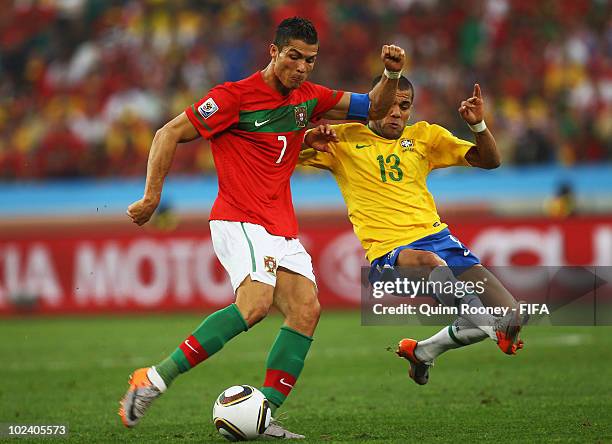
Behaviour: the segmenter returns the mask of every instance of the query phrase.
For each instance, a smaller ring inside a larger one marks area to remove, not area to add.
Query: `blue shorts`
[[[377,281],[383,279],[383,275],[394,278],[395,274],[393,271],[399,254],[402,250],[407,249],[419,250],[432,252],[436,254],[445,261],[456,277],[472,266],[480,263],[480,259],[476,256],[445,228],[439,232],[425,237],[406,245],[401,246],[394,249],[390,252],[374,260],[371,264],[369,275],[369,280],[372,284]]]

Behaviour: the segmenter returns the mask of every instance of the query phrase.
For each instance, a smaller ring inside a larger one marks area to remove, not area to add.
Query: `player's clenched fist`
[[[381,58],[384,64],[385,68],[389,71],[394,72],[398,72],[402,70],[404,65],[405,59],[405,54],[404,50],[400,47],[395,45],[383,45],[381,54]]]
[[[133,203],[129,206],[127,210],[127,214],[133,222],[140,226],[148,222],[157,207],[158,203],[144,198]]]
[[[334,129],[328,124],[324,124],[312,129],[307,132],[304,140],[304,144],[308,147],[313,148],[318,151],[326,152],[330,152],[329,143],[332,142],[338,142],[339,140]]]

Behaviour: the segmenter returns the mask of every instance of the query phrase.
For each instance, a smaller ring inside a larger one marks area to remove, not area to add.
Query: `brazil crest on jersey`
[[[296,238],[298,229],[291,198],[290,177],[295,168],[308,122],[319,120],[322,115],[337,104],[343,93],[308,82],[284,96],[266,84],[260,71],[238,82],[228,82],[214,88],[203,98],[185,110],[187,116],[202,137],[210,139],[213,156],[218,176],[219,192],[210,214],[210,220],[222,220],[247,222],[262,225],[270,234]]]
[[[302,164],[329,170],[333,173],[347,205],[349,218],[370,262],[396,248],[440,231],[447,227],[440,219],[432,196],[427,189],[426,178],[431,170],[451,166],[470,166],[465,159],[466,152],[475,144],[455,137],[443,127],[425,122],[418,122],[405,128],[401,137],[396,140],[386,139],[374,133],[365,125],[357,123],[333,125],[340,142],[330,144],[332,153],[318,152],[312,149],[304,150],[299,158]]]

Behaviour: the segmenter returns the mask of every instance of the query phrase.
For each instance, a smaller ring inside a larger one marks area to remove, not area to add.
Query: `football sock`
[[[461,310],[461,306],[467,306],[468,308],[479,309],[484,307],[483,303],[476,294],[467,294],[460,298],[450,293],[441,292],[436,294],[437,301],[446,306],[454,306]],[[472,325],[477,327],[487,334],[492,339],[497,340],[494,328],[497,319],[494,315],[479,313],[465,313],[460,311],[459,316],[469,321]],[[449,281],[455,283],[459,281],[456,278],[449,267],[443,266],[438,266],[433,269],[429,276],[429,280],[435,282],[440,282],[444,283]]]
[[[454,339],[457,344],[468,345],[480,342],[488,337],[488,335],[480,329],[476,327],[470,322],[463,318],[459,317],[449,327],[448,331],[450,336]]]
[[[459,318],[450,325],[444,328],[430,338],[418,342],[415,352],[416,357],[423,362],[429,363],[443,353],[449,350],[480,342],[489,336],[480,329],[474,326],[468,321],[462,318]]]
[[[168,357],[155,366],[154,367],[157,372],[163,380],[167,387],[180,373],[180,369],[170,355]]]
[[[492,339],[497,340],[494,328],[497,319],[495,316],[488,314],[462,314],[461,317],[465,319],[485,333]],[[479,297],[474,294],[470,294],[461,298],[459,305],[467,305],[468,307],[479,308],[484,306]]]
[[[247,330],[248,326],[235,303],[208,316],[184,342],[167,358],[155,366],[157,371],[167,386],[181,373],[186,372],[218,351],[231,339],[240,333]]]
[[[266,364],[267,365],[265,380],[261,390],[269,401],[273,415],[277,408],[281,406],[289,394],[301,372],[304,365],[305,358],[311,345],[313,338],[305,335],[287,326],[282,326],[278,335],[270,351]]]

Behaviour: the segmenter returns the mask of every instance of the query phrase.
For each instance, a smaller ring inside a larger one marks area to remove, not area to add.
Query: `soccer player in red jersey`
[[[353,119],[362,120],[383,118],[393,103],[405,57],[403,49],[393,45],[383,46],[381,56],[385,69],[381,80],[367,95],[332,90],[306,81],[314,66],[318,51],[318,38],[314,26],[306,19],[295,17],[281,21],[269,50],[271,59],[267,67],[240,81],[225,83],[214,88],[205,96],[167,124],[156,133],[149,156],[144,197],[128,207],[128,215],[138,226],[146,223],[159,204],[163,182],[168,172],[178,143],[189,141],[201,136],[210,140],[219,182],[219,192],[210,214],[210,229],[215,252],[229,275],[236,296],[235,303],[210,315],[179,346],[169,357],[154,366],[136,370],[130,378],[130,388],[120,403],[120,416],[127,427],[135,426],[155,398],[160,396],[174,379],[220,350],[226,342],[263,319],[273,305],[284,315],[284,322],[268,356],[263,392],[270,402],[273,413],[286,399],[301,372],[319,318],[320,310],[311,259],[297,238],[298,229],[291,198],[289,179],[296,165],[307,124],[322,119]],[[265,435],[283,438],[302,438],[272,422]]]

